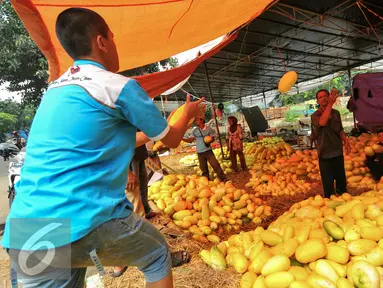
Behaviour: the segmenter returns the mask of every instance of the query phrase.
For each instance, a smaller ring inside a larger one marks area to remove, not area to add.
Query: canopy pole
[[[267,112],[266,105],[266,98],[265,91],[263,91],[263,95],[264,105],[265,116],[266,118],[267,124],[269,127],[268,122]]]
[[[222,157],[222,159],[225,159],[225,155],[223,151],[223,147],[221,139],[221,137],[219,129],[218,121],[216,117],[216,114],[214,110],[214,105],[212,93],[210,81],[207,66],[206,61],[205,59],[204,64],[205,71],[208,87],[208,89],[210,101],[212,104],[212,115],[213,115],[215,120],[216,128],[221,149]]]
[[[165,119],[166,119],[166,114],[164,106],[163,97],[164,96],[160,95],[161,100],[162,112]]]
[[[348,73],[348,76],[350,88],[350,96],[353,100],[353,91],[352,87],[351,74],[351,69],[349,68],[347,69]],[[356,124],[355,113],[353,110],[352,114],[353,112],[353,116],[354,128],[356,128]]]

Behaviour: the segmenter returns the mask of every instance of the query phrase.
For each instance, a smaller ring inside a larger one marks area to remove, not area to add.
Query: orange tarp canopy
[[[191,61],[185,64],[175,68],[165,71],[133,77],[137,80],[150,97],[153,98],[173,87],[184,80],[192,74],[198,66],[198,65],[218,52],[225,46],[235,39],[238,35],[238,32],[237,32],[229,36],[224,37],[219,43],[204,54],[200,55]]]
[[[13,6],[31,36],[48,60],[49,64],[50,80],[57,79],[73,62],[60,45],[55,33],[55,21],[60,12],[70,7],[82,7],[94,10],[104,17],[114,34],[120,58],[120,69],[123,71],[159,61],[205,43],[220,36],[227,34],[261,14],[274,0],[10,0]]]

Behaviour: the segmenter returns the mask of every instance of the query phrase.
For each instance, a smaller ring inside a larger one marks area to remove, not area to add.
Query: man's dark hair
[[[328,95],[329,97],[330,94],[328,90],[324,89],[320,89],[316,94],[316,98],[318,98],[319,93],[324,92],[326,92]]]
[[[92,51],[92,39],[97,36],[100,35],[106,38],[109,29],[104,19],[98,14],[92,10],[80,8],[69,8],[59,14],[56,23],[56,34],[61,44],[65,50],[73,59],[77,59],[79,57],[89,55]]]

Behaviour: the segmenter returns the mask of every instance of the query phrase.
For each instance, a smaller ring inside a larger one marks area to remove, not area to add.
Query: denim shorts
[[[166,277],[171,272],[171,259],[169,249],[166,241],[164,237],[155,227],[142,217],[133,213],[125,218],[110,220],[101,225],[84,237],[75,242],[71,243],[71,267],[60,267],[60,263],[52,264],[48,272],[44,272],[35,276],[26,276],[25,274],[17,273],[18,282],[25,288],[48,288],[52,287],[57,288],[77,288],[84,287],[84,283],[87,266],[94,266],[89,254],[94,248],[100,261],[103,266],[133,266],[142,271],[148,283],[156,282]],[[17,258],[12,256],[18,254],[8,250],[13,267],[17,266]],[[47,251],[41,251],[41,256],[37,255],[43,259]],[[55,252],[60,253],[61,248],[57,248]]]

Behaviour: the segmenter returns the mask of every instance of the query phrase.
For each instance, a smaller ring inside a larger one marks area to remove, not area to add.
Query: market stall
[[[357,138],[351,137],[352,153],[345,157],[345,163],[349,192],[338,197],[332,196],[330,200],[322,197],[317,155],[315,150],[294,150],[280,138],[266,138],[260,141],[246,144],[245,153],[252,176],[244,186],[230,183],[223,184],[216,180],[208,182],[206,178],[195,175],[171,175],[150,187],[150,197],[165,214],[169,216],[173,223],[193,239],[200,243],[199,258],[192,261],[192,267],[198,275],[191,281],[200,281],[199,277],[210,275],[209,285],[219,285],[220,281],[227,281],[227,287],[254,287],[254,283],[262,283],[268,287],[287,287],[294,282],[297,287],[315,287],[316,283],[328,283],[329,287],[353,286],[359,279],[352,277],[356,270],[361,269],[367,273],[366,279],[373,284],[380,280],[380,260],[382,231],[378,222],[383,215],[382,209],[383,197],[383,181],[375,182],[364,163],[366,154],[380,152],[381,146],[377,145],[378,139],[376,135],[365,134]],[[186,246],[191,245],[193,252],[196,247],[185,240],[178,240]],[[200,265],[208,265],[212,271],[206,272]],[[346,264],[353,267],[351,272],[346,272]],[[183,283],[182,274],[177,280]],[[369,234],[373,231],[378,234]]]
[[[211,182],[200,174],[195,157],[185,156],[179,160],[181,165],[192,167],[189,173],[172,173],[150,184],[149,197],[161,214],[152,223],[165,234],[172,249],[187,249],[194,258],[186,268],[175,269],[175,287],[265,287],[269,288],[300,287],[382,287],[383,263],[383,180],[374,179],[365,164],[366,155],[383,152],[376,134],[363,134],[358,138],[350,137],[351,154],[344,158],[349,193],[327,199],[323,197],[317,151],[295,149],[280,137],[269,137],[244,144],[245,159],[250,170],[248,174],[233,174],[229,163],[224,158],[228,151],[223,142],[213,151],[229,180],[223,184],[211,174]],[[13,5],[36,42],[48,58],[52,80],[69,64],[68,58],[59,47],[53,32],[53,20],[60,11],[75,4],[92,8],[101,13],[117,32],[116,42],[122,52],[122,70],[159,60],[223,34],[228,33],[219,45],[187,64],[171,70],[137,78],[153,98],[189,77],[190,88],[183,89],[198,97],[210,93],[210,102],[222,102],[247,95],[262,94],[266,105],[265,92],[273,90],[288,67],[298,71],[299,81],[312,79],[381,58],[376,52],[376,36],[383,32],[375,27],[375,35],[363,33],[369,25],[380,26],[376,15],[367,25],[361,16],[355,16],[356,25],[341,11],[360,7],[346,6],[346,1],[329,10],[337,2],[330,0],[320,2],[307,1],[298,7],[290,0],[275,5],[258,19],[243,27],[245,23],[260,14],[272,1],[237,1],[233,4],[203,1],[171,1],[147,3],[143,1],[113,1],[107,4],[99,2],[91,4],[86,1],[63,1],[52,3],[37,1],[13,1]],[[142,274],[135,269],[131,269],[119,279],[104,277],[105,287],[141,287],[145,284]],[[336,29],[332,23],[334,16],[342,24],[350,24],[352,28]],[[121,21],[137,21],[134,29],[127,32]],[[109,10],[112,6],[121,8],[117,16]],[[147,50],[150,45],[158,48],[155,52]],[[160,167],[154,163],[148,163],[156,170]],[[136,39],[127,45],[125,39]],[[163,20],[162,14],[170,16]],[[192,39],[191,35],[202,35]],[[155,38],[157,43],[148,42]]]

